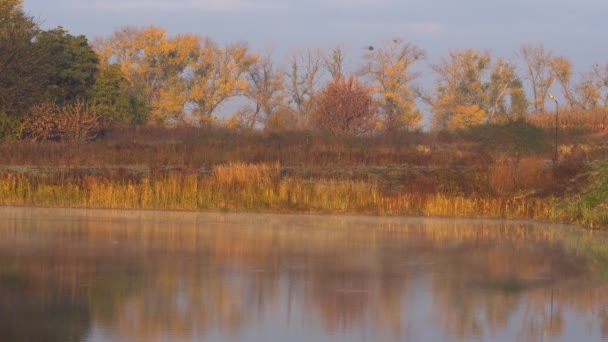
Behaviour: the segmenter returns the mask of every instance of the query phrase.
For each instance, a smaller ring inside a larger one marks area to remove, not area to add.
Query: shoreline
[[[68,206],[30,205],[0,204],[0,209],[26,209],[30,208],[35,209],[64,210],[87,211],[117,212],[132,213],[139,212],[144,213],[191,214],[250,215],[277,215],[311,217],[336,217],[353,218],[357,217],[372,218],[413,219],[452,220],[489,221],[502,221],[512,223],[522,223],[562,226],[579,229],[590,230],[608,231],[608,227],[591,227],[577,223],[547,220],[540,218],[513,218],[486,216],[443,216],[421,215],[395,214],[385,214],[353,212],[323,211],[275,211],[219,210],[200,210],[178,209],[131,208],[80,207]]]
[[[202,169],[186,169],[173,166],[161,166],[157,172],[147,165],[146,173],[141,166],[100,166],[96,167],[50,166],[43,167],[18,165],[0,166],[0,206],[97,209],[146,210],[212,212],[343,215],[429,217],[519,220],[576,225],[593,229],[608,229],[608,203],[602,201],[607,191],[608,162],[600,161],[589,165],[587,171],[581,172],[555,193],[543,194],[531,189],[520,192],[500,194],[457,191],[439,191],[460,178],[460,182],[473,184],[483,171],[466,165],[461,168],[436,168],[413,165],[394,165],[351,167],[304,167],[282,166],[278,163],[230,163]],[[431,180],[438,184],[436,190],[415,187],[417,183]]]

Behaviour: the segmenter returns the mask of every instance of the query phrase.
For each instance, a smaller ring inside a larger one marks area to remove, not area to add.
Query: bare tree
[[[535,112],[544,112],[545,108],[544,103],[554,79],[554,74],[551,61],[553,54],[551,50],[545,50],[544,46],[540,44],[537,45],[529,44],[521,47],[518,54],[523,60],[526,66],[527,76],[531,83],[533,96],[532,102]]]
[[[291,59],[291,71],[287,74],[288,82],[289,101],[295,108],[301,126],[307,126],[309,122],[309,115],[314,105],[317,88],[321,75],[323,64],[323,56],[321,50],[317,49],[309,49],[302,51],[298,51],[294,53]]]
[[[323,57],[324,64],[331,76],[334,82],[344,77],[344,73],[345,53],[343,47],[337,46],[329,51],[329,53],[325,54]]]
[[[286,95],[283,74],[275,68],[271,57],[271,53],[267,52],[264,56],[255,63],[252,64],[246,74],[248,81],[248,86],[243,95],[252,102],[252,105],[246,105],[240,109],[239,114],[242,118],[248,127],[253,128],[258,123],[265,122],[267,118],[277,111],[278,108],[283,105]]]

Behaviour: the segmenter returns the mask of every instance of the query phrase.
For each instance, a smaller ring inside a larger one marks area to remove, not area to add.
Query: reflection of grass
[[[501,279],[488,279],[483,282],[483,288],[487,290],[496,290],[508,294],[517,294],[527,290],[538,285],[538,282],[527,282],[521,278],[513,277],[508,277]]]
[[[376,180],[323,179],[312,181],[295,176],[291,177],[281,175],[279,164],[257,164],[232,163],[218,166],[208,175],[183,172],[152,173],[147,176],[104,176],[100,175],[43,177],[9,174],[0,177],[0,200],[2,204],[100,208],[143,209],[279,211],[301,211],[446,216],[529,218],[540,216],[544,209],[543,203],[538,200],[514,200],[503,198],[480,198],[469,195],[436,193],[432,194],[390,194],[380,191]]]
[[[20,273],[18,268],[14,265],[10,265],[8,266],[4,266],[0,267],[0,283],[3,287],[8,288],[17,288],[23,280],[20,277]]]

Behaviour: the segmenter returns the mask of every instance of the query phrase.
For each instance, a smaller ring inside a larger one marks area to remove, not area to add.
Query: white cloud
[[[96,0],[96,9],[119,12],[132,11],[183,11],[187,10],[194,11],[220,12],[266,11],[271,10],[281,10],[286,7],[278,2],[278,0],[266,1],[244,0]]]
[[[414,23],[409,26],[409,30],[416,33],[425,34],[439,34],[447,31],[447,26],[439,23],[433,22],[417,22],[419,23]]]

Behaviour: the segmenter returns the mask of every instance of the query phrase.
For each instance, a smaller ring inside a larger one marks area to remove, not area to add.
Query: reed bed
[[[544,201],[537,199],[525,199],[517,200],[466,195],[434,193],[429,194],[409,193],[396,195],[383,193],[375,181],[356,181],[345,179],[321,179],[313,180],[296,177],[281,176],[280,163],[230,163],[216,166],[209,174],[179,172],[153,173],[140,178],[128,177],[117,179],[100,175],[62,178],[49,176],[35,177],[22,174],[10,173],[0,175],[0,204],[67,207],[127,209],[251,211],[357,213],[392,215],[414,215],[470,217],[535,218],[543,216],[547,209]]]

